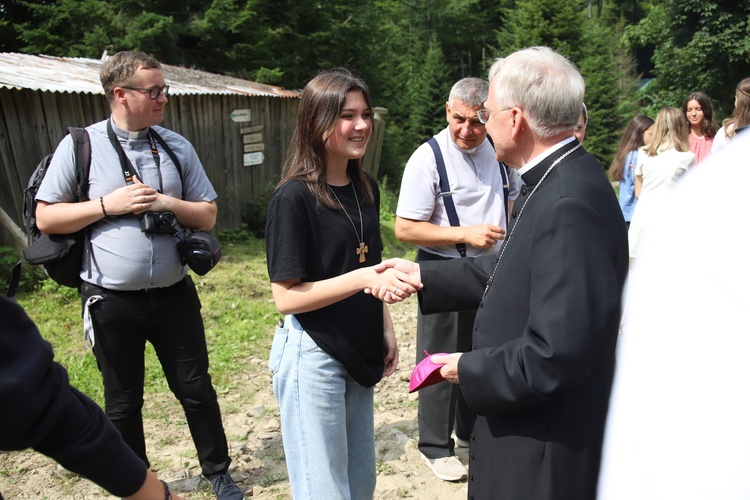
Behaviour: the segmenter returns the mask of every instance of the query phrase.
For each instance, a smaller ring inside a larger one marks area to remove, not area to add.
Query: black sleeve
[[[146,466],[127,446],[99,407],[87,397],[69,385],[67,373],[63,367],[54,362],[52,348],[41,336],[36,327],[20,306],[4,298],[0,298],[0,393],[0,450],[18,450],[32,448],[52,458],[68,469],[93,481],[116,496],[130,496],[142,486],[146,476]]]
[[[487,256],[459,258],[446,260],[420,261],[420,273],[424,288],[418,293],[420,308],[423,314],[477,309],[489,277],[495,265],[497,258],[496,254]]]

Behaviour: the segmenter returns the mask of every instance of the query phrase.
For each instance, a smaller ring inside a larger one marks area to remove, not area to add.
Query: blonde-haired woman
[[[669,192],[674,184],[687,170],[695,164],[696,156],[689,150],[688,127],[685,117],[681,110],[671,107],[664,107],[656,117],[650,144],[643,147],[643,154],[639,154],[636,167],[635,192],[638,202],[634,211],[629,231],[630,258],[635,258],[637,254],[638,239],[643,228],[649,219],[651,210],[665,194]]]

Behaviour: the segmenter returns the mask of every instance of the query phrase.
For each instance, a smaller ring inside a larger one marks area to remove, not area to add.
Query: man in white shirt
[[[413,153],[404,170],[397,210],[396,235],[400,240],[419,246],[417,261],[451,259],[497,253],[502,245],[507,226],[507,217],[518,194],[517,174],[498,162],[484,125],[478,120],[477,111],[483,109],[488,94],[489,82],[478,78],[464,78],[453,86],[446,107],[448,126],[432,139],[433,144],[424,143]],[[475,416],[468,408],[458,387],[444,382],[420,391],[418,415],[419,439],[418,446],[425,462],[440,479],[452,481],[466,478],[467,470],[454,453],[454,442],[451,438],[455,420],[456,445],[467,447]],[[417,363],[425,357],[425,353],[471,351],[472,327],[476,310],[471,310],[425,315],[418,312]],[[444,185],[449,193],[441,192],[441,183],[435,147],[437,147],[445,169]],[[458,219],[451,222],[449,212],[452,202]]]

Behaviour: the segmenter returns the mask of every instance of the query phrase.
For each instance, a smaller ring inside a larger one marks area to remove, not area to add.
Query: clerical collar
[[[463,153],[470,154],[474,154],[485,141],[485,140],[482,141],[479,146],[476,147],[471,149],[463,149],[459,147],[451,137],[450,143],[452,144],[454,148]]]
[[[147,136],[149,129],[149,127],[133,132],[120,128],[114,121],[114,120],[111,116],[110,120],[114,133],[118,136],[130,140],[143,138]]]
[[[541,163],[545,159],[566,145],[576,140],[574,134],[572,136],[559,142],[546,150],[542,153],[535,157],[526,164],[518,171],[518,175],[521,176],[528,172]]]

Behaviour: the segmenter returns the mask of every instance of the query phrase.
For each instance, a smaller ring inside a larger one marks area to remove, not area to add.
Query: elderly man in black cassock
[[[479,415],[470,442],[469,499],[584,500],[595,498],[604,428],[615,362],[615,349],[621,312],[621,294],[628,268],[628,244],[625,224],[614,192],[599,162],[580,145],[573,132],[582,109],[585,87],[582,76],[571,62],[547,47],[531,47],[497,61],[490,71],[491,86],[486,108],[479,114],[495,144],[498,159],[517,169],[525,184],[515,205],[509,234],[499,256],[416,263],[394,259],[381,265],[402,270],[412,282],[423,284],[419,302],[423,313],[479,307],[473,329],[473,351],[433,357],[445,378],[459,385],[469,407]],[[404,299],[402,290],[371,290],[386,302]]]

